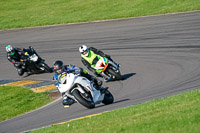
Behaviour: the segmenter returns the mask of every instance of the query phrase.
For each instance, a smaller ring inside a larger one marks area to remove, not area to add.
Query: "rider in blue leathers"
[[[72,73],[80,74],[81,76],[85,77],[91,81],[94,82],[94,85],[96,89],[101,89],[102,81],[99,80],[93,76],[89,74],[88,74],[87,70],[83,69],[84,68],[74,67],[76,66],[69,64],[71,65],[64,65],[62,61],[58,60],[53,64],[53,69],[55,73],[53,77],[53,80],[56,80],[56,83],[53,83],[58,87],[60,82],[60,78],[63,74]],[[75,103],[75,101],[69,97],[66,96],[65,93],[61,93],[61,94],[63,98],[63,103],[64,107],[68,107],[74,103]]]

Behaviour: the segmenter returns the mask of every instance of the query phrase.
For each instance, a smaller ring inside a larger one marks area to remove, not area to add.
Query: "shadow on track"
[[[112,104],[108,104],[110,105],[122,102],[130,100],[131,99],[124,99],[116,101],[115,100]],[[107,105],[100,105],[95,107],[96,108],[102,107],[105,106],[109,106]]]
[[[123,79],[121,81],[125,80],[129,78],[134,75],[136,75],[136,73],[130,73],[128,74],[122,75]],[[112,82],[119,81],[121,80],[111,80],[109,81],[106,82]]]
[[[135,73],[131,73],[123,75],[123,79],[124,78],[123,80],[126,80],[127,79],[137,74]]]

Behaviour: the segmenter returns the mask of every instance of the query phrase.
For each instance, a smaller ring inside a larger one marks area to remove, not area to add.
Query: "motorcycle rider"
[[[96,59],[98,54],[99,55],[102,57],[105,57],[109,59],[109,63],[111,63],[114,67],[119,68],[120,65],[116,63],[112,60],[110,55],[105,54],[100,50],[97,49],[93,47],[89,47],[89,48],[85,45],[81,45],[83,46],[79,47],[79,51],[81,54],[81,60],[84,65],[91,71],[95,74],[93,75],[99,76],[99,75],[103,77],[105,81],[109,81],[112,79],[103,72],[99,73],[97,73],[97,71],[93,68],[90,66],[94,64],[93,63]]]
[[[29,75],[32,73],[26,70],[25,69],[25,64],[26,66],[25,62],[21,62],[20,59],[24,58],[26,53],[30,50],[24,48],[15,48],[11,45],[7,45],[6,47],[7,57],[10,62],[13,63],[13,64],[17,71],[19,76],[21,76],[25,73],[23,72],[27,72],[27,75]],[[32,47],[30,45],[29,49]]]
[[[103,82],[99,80],[93,76],[88,73],[87,70],[83,69],[84,68],[75,67],[75,65],[64,65],[62,61],[61,60],[57,60],[53,65],[53,69],[55,73],[53,79],[57,81],[58,82],[54,84],[58,87],[59,87],[59,85],[61,78],[63,74],[72,73],[78,74],[84,77],[85,77],[91,81],[96,89],[100,89],[100,90],[104,88],[101,88],[102,83]],[[68,96],[64,94],[66,93],[61,93],[61,94],[63,98],[63,104],[65,108],[68,107],[74,103],[75,103],[75,101],[69,97],[66,97]]]

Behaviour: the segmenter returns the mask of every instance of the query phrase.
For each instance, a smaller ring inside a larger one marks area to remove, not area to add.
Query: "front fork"
[[[115,62],[108,60],[109,65],[110,64],[117,69],[118,69],[118,66]]]
[[[37,68],[43,71],[45,70],[44,65],[44,60],[40,59],[36,65]]]

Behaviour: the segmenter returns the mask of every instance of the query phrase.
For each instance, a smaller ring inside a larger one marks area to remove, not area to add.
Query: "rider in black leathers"
[[[7,57],[10,62],[13,63],[13,64],[17,71],[19,76],[21,76],[25,73],[23,72],[27,72],[27,75],[29,75],[32,73],[28,70],[24,68],[27,68],[24,66],[26,66],[25,62],[19,60],[25,58],[25,53],[29,52],[30,48],[31,48],[33,47],[29,47],[29,49],[21,48],[15,48],[11,45],[7,45],[9,46],[6,46]]]

